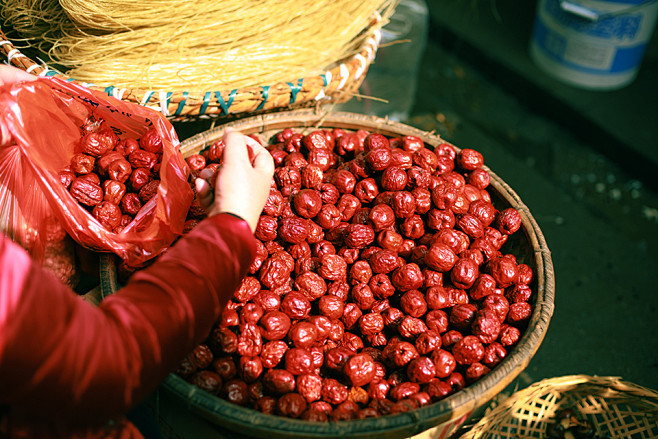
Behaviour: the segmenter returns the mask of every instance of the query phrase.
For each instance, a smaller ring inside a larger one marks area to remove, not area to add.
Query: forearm
[[[14,405],[23,403],[33,411],[39,406],[53,414],[64,412],[84,419],[94,414],[103,416],[120,414],[153,390],[187,353],[207,335],[224,305],[246,272],[254,255],[254,241],[247,223],[229,215],[219,215],[203,222],[185,238],[181,240],[149,268],[135,274],[127,285],[96,308],[84,303],[61,285],[55,285],[52,292],[41,291],[35,284],[23,294],[15,309],[20,317],[9,324],[13,334],[7,336],[8,343],[3,350],[0,344],[0,386],[9,389],[0,400]]]

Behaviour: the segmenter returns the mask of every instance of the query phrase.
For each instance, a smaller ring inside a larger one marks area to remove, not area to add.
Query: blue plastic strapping
[[[294,104],[295,100],[296,102],[296,97],[298,93],[302,88],[303,84],[303,78],[299,78],[296,86],[293,83],[289,82],[287,83],[289,86],[291,90],[290,104]]]
[[[183,93],[183,98],[179,104],[177,109],[174,115],[177,116],[179,116],[182,112],[184,108],[186,101],[189,95],[190,94],[186,91],[184,92]]]
[[[147,105],[154,93],[153,91],[148,91],[144,96],[142,100],[141,105]]]
[[[256,109],[256,111],[261,110],[264,106],[268,98],[270,86],[263,86],[262,89],[262,101]]]
[[[199,115],[204,115],[209,104],[211,96],[211,92],[206,92],[204,95],[203,102],[202,106],[201,106],[199,111]]]
[[[225,114],[229,115],[229,109],[232,104],[238,89],[234,89],[230,92],[229,96],[228,103],[224,101],[223,96],[222,98],[221,92],[217,91],[215,93],[216,98],[218,102]]]

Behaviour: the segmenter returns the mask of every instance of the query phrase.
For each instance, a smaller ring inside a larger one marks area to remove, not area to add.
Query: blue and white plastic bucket
[[[541,69],[567,84],[594,90],[611,90],[620,88],[632,82],[637,75],[646,47],[652,36],[658,13],[658,0],[622,0],[608,1],[586,0],[539,0],[530,49],[533,60]]]

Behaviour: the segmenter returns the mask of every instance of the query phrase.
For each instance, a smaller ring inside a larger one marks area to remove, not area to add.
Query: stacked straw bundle
[[[0,12],[5,24],[11,27],[29,47],[37,48],[71,78],[96,85],[171,91],[215,90],[273,84],[324,72],[338,61],[353,54],[362,42],[363,32],[376,16],[385,23],[394,10],[397,0],[221,0],[5,0]]]

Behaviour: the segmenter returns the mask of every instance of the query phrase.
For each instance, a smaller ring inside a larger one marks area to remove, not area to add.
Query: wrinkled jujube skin
[[[212,363],[212,369],[220,376],[223,381],[228,381],[236,377],[238,372],[236,363],[231,356],[225,356],[214,359]]]
[[[485,298],[487,296],[494,293],[496,286],[496,281],[491,275],[484,273],[480,273],[469,290],[469,296],[474,300],[478,301]]]
[[[294,391],[296,384],[296,380],[294,375],[286,369],[281,369],[277,368],[275,369],[270,369],[264,374],[263,381],[264,387],[276,394],[281,395]]]
[[[490,368],[479,362],[475,362],[468,366],[464,374],[465,379],[468,384],[475,382],[481,378],[489,372],[490,372]]]
[[[450,329],[442,334],[442,346],[446,349],[452,349],[453,346],[465,336],[459,331],[455,329]]]
[[[296,320],[301,320],[309,317],[311,310],[311,305],[309,300],[301,293],[297,291],[291,291],[282,298],[280,309],[291,319]]]
[[[400,401],[420,391],[420,385],[415,382],[405,381],[393,386],[389,393],[392,399],[396,401]]]
[[[308,318],[305,320],[315,325],[318,341],[322,342],[328,337],[330,332],[332,328],[332,320],[335,320],[322,315],[316,315],[308,317]]]
[[[486,266],[486,270],[496,281],[498,287],[505,288],[511,285],[515,280],[517,276],[517,266],[515,261],[507,257],[497,257],[487,262]]]
[[[391,162],[391,152],[390,148],[386,147],[380,147],[373,149],[368,149],[366,146],[366,152],[364,157],[366,165],[370,170],[375,171],[382,171],[387,168],[388,168]]]
[[[435,375],[439,378],[445,378],[449,376],[453,373],[457,366],[457,362],[452,353],[447,350],[443,349],[437,349],[430,354],[430,357],[434,364],[435,368]]]
[[[102,201],[94,206],[92,212],[93,216],[106,228],[110,230],[116,229],[121,224],[122,213],[119,207],[114,203],[107,201]]]
[[[514,284],[505,291],[506,297],[510,303],[523,302],[529,301],[532,295],[532,290],[528,285],[524,284]]]
[[[373,294],[376,299],[383,299],[387,298],[391,296],[395,293],[395,288],[393,285],[389,276],[383,273],[377,273],[372,276],[368,284]]]
[[[342,194],[351,194],[354,190],[355,186],[357,183],[357,178],[349,170],[345,169],[339,169],[331,174],[330,181],[338,190]]]
[[[408,191],[398,191],[393,193],[390,204],[397,218],[408,218],[415,214],[416,210],[416,200],[412,193]]]
[[[318,305],[318,309],[321,315],[325,316],[330,319],[337,319],[342,317],[344,312],[345,304],[344,300],[341,300],[339,297],[331,295],[323,295],[319,300]]]
[[[418,214],[414,214],[409,217],[403,220],[398,227],[402,235],[407,238],[416,240],[422,237],[425,233],[425,229],[423,220]]]
[[[289,348],[286,342],[282,340],[272,340],[274,341],[269,341],[264,344],[261,350],[260,356],[262,363],[263,367],[270,369],[275,367],[279,365],[285,354]]]
[[[288,349],[284,355],[285,369],[295,375],[299,375],[313,373],[314,369],[315,369],[312,355],[309,350],[302,348],[295,348]]]
[[[294,195],[293,204],[296,213],[303,218],[313,218],[319,213],[323,205],[320,194],[315,189],[301,189],[298,193]]]
[[[435,331],[439,334],[443,334],[448,330],[449,324],[449,318],[447,313],[442,310],[437,309],[431,310],[425,315],[425,322],[427,327],[431,330]]]
[[[297,393],[298,393],[304,397],[307,403],[320,400],[321,396],[322,386],[322,382],[323,380],[321,376],[316,374],[306,374],[298,376],[296,386]]]
[[[424,315],[427,311],[428,307],[425,297],[419,290],[413,289],[405,292],[400,298],[400,307],[402,311],[409,315],[413,317],[420,317]]]
[[[325,280],[318,274],[312,271],[308,271],[298,275],[295,280],[294,284],[296,289],[307,297],[310,302],[323,296],[327,290],[327,285]]]
[[[323,400],[331,404],[337,405],[340,404],[346,400],[349,393],[348,388],[337,380],[332,378],[325,378],[323,381],[321,393],[322,395],[322,400]]]
[[[347,246],[351,248],[361,249],[373,243],[375,238],[375,233],[372,227],[368,225],[356,224],[350,224],[345,232],[344,241]]]
[[[408,263],[394,270],[391,277],[392,284],[400,291],[406,291],[414,289],[419,289],[423,283],[423,276],[420,267],[414,263]]]
[[[473,363],[481,361],[484,356],[484,347],[481,341],[475,335],[468,335],[456,342],[451,351],[457,363],[461,365],[469,365]]]
[[[199,370],[189,379],[190,383],[199,388],[209,393],[214,394],[218,394],[222,387],[223,382],[221,378],[217,373],[210,370]]]
[[[501,324],[501,330],[499,336],[499,341],[503,346],[508,347],[512,346],[517,343],[520,337],[520,330],[513,326],[506,324]]]
[[[408,179],[407,172],[403,168],[395,166],[390,166],[384,170],[382,174],[380,183],[383,188],[388,191],[400,191],[405,189],[407,185]]]
[[[361,283],[363,284],[358,284],[352,287],[351,294],[351,298],[353,302],[356,306],[362,310],[370,310],[375,302],[374,294],[368,285]]]
[[[110,151],[115,147],[119,140],[118,138],[111,129],[102,129],[98,131],[85,134],[81,141],[80,148],[81,152],[95,157],[99,157]]]
[[[495,311],[489,308],[484,308],[477,311],[477,312],[471,326],[472,334],[478,337],[482,343],[487,344],[494,342],[498,338],[501,328],[501,323]]]
[[[378,334],[382,332],[385,326],[385,322],[383,317],[380,313],[374,312],[363,314],[360,318],[358,323],[360,332],[365,336]]]
[[[373,178],[368,178],[360,180],[355,186],[353,195],[358,199],[361,204],[366,204],[372,202],[379,194],[379,190],[378,186],[376,182]]]
[[[472,171],[482,167],[484,162],[482,154],[475,150],[468,148],[464,148],[459,152],[455,158],[455,162],[460,168],[468,171]]]
[[[430,246],[427,253],[424,258],[424,263],[430,268],[439,272],[444,273],[450,271],[457,261],[458,257],[454,251],[446,244],[442,243],[435,243]]]
[[[425,332],[429,329],[423,320],[418,318],[413,317],[409,315],[405,315],[400,322],[397,328],[399,334],[406,339],[414,340],[421,334]]]
[[[470,303],[463,304],[456,304],[451,310],[449,316],[450,324],[455,328],[462,331],[470,328],[473,321],[478,310],[474,304]]]
[[[429,383],[436,375],[436,368],[434,363],[428,356],[421,356],[408,363],[406,371],[408,376],[411,381],[415,383],[422,384]]]
[[[486,296],[482,302],[482,308],[490,308],[495,311],[496,314],[501,323],[505,321],[509,312],[510,305],[508,300],[501,294],[493,293]]]
[[[420,335],[416,340],[414,344],[416,348],[420,355],[428,355],[441,347],[441,337],[439,332],[430,328],[428,331]]]
[[[70,170],[76,174],[80,175],[83,174],[88,174],[94,171],[96,166],[96,159],[92,155],[81,153],[76,153],[71,157],[70,164]],[[103,169],[98,169],[105,173],[106,173],[106,167]],[[122,156],[117,153],[120,159]],[[111,157],[115,157],[113,154]]]
[[[244,381],[248,383],[252,383],[258,379],[263,372],[263,364],[259,356],[252,357],[246,356],[242,356],[239,361],[239,365],[240,375]]]
[[[157,194],[160,183],[160,180],[151,180],[142,187],[140,188],[138,196],[142,203],[146,203]],[[110,169],[115,163],[121,163],[118,161],[110,165]],[[109,172],[112,172],[111,168]]]
[[[262,316],[258,323],[263,338],[270,340],[281,340],[286,336],[291,326],[291,319],[286,313],[276,310],[268,312]]]
[[[412,343],[405,341],[401,341],[386,346],[383,353],[386,361],[387,361],[396,367],[401,367],[405,366],[414,359],[419,357],[419,354],[415,347]]]
[[[293,151],[288,154],[284,159],[283,164],[290,167],[297,169],[301,169],[308,164],[308,162],[305,157],[301,152],[297,151]]]
[[[361,208],[361,201],[355,195],[349,194],[343,194],[338,200],[336,204],[337,208],[341,214],[341,220],[345,222],[349,222],[357,211]]]
[[[214,359],[208,369],[199,369],[190,360],[176,372],[189,379],[200,370],[213,370],[222,381],[220,396],[263,412],[317,422],[360,419],[413,410],[441,399],[480,379],[506,357],[508,350],[518,342],[532,312],[532,268],[503,253],[508,235],[521,228],[521,216],[516,209],[497,211],[487,190],[491,179],[477,150],[459,150],[446,142],[431,147],[415,136],[392,138],[363,130],[317,129],[305,135],[286,128],[274,136],[269,147],[277,168],[256,233],[258,251],[246,278],[229,303],[208,340]],[[139,166],[145,181],[153,156],[144,149],[127,147],[107,153],[106,162],[122,160]],[[185,159],[192,172],[219,166],[223,144]],[[124,201],[137,185],[130,178],[122,198],[118,180],[102,192]],[[93,184],[100,184],[101,169],[85,176]],[[195,203],[187,214],[198,222],[205,214],[194,217]],[[229,396],[227,382],[232,384],[234,397]]]
[[[249,323],[244,323],[240,325],[240,333],[238,337],[237,353],[243,356],[257,356],[260,354],[262,347],[262,335],[257,325]]]
[[[484,356],[481,363],[490,368],[492,368],[499,364],[506,356],[507,352],[501,343],[494,341],[486,346]]]
[[[371,265],[368,261],[362,260],[358,260],[353,263],[350,269],[349,276],[349,280],[351,285],[355,285],[361,283],[368,283],[373,274],[372,270]]]
[[[395,251],[384,249],[375,252],[370,256],[369,260],[369,264],[373,273],[380,274],[386,274],[391,272],[399,267],[399,259],[397,254]]]
[[[435,378],[428,383],[423,386],[424,391],[428,394],[433,401],[438,401],[444,398],[454,392],[451,386],[445,382],[437,378]]]
[[[453,285],[462,289],[468,289],[474,284],[479,274],[479,268],[474,260],[467,258],[458,258],[450,272],[450,278]]]
[[[521,227],[522,221],[520,214],[516,209],[512,208],[507,208],[500,212],[496,218],[495,223],[498,230],[505,235],[509,235],[515,233]]]
[[[379,231],[390,229],[395,223],[395,214],[391,206],[384,204],[377,204],[370,209],[368,218],[375,232],[381,232]]]
[[[506,322],[514,326],[520,327],[526,324],[530,317],[532,312],[532,306],[527,302],[518,302],[510,304],[508,315],[506,319]]]
[[[353,386],[363,386],[369,383],[375,377],[375,362],[370,355],[363,353],[359,353],[348,358],[343,368],[344,373]]]
[[[249,400],[248,384],[244,380],[240,379],[232,379],[225,383],[220,391],[221,397],[227,400],[232,403],[239,405],[246,405]]]
[[[317,330],[314,324],[306,321],[299,321],[291,326],[287,337],[294,347],[301,348],[310,349],[313,344],[315,343],[318,338]]]

